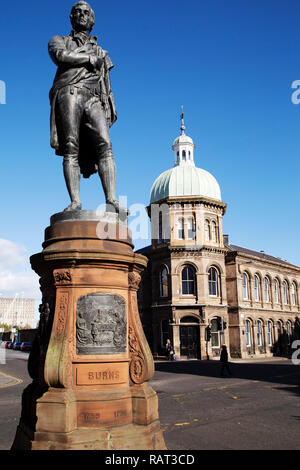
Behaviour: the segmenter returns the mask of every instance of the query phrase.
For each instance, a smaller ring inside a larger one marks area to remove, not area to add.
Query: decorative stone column
[[[133,252],[133,247],[126,225],[119,220],[115,214],[104,213],[101,218],[94,211],[75,211],[52,216],[50,226],[46,229],[43,251],[31,257],[32,268],[39,274],[43,301],[38,335],[29,360],[29,371],[34,382],[24,391],[22,415],[13,448],[52,449],[111,449],[115,450],[144,449],[166,449],[158,417],[158,396],[147,383],[153,375],[154,369],[153,359],[141,325],[137,302],[137,293],[142,271],[147,263],[146,258]]]
[[[200,323],[199,327],[200,333],[200,354],[201,360],[207,359],[207,350],[205,334],[205,330],[207,325],[204,323]]]

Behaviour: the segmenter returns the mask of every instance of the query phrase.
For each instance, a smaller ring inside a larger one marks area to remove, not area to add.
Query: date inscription
[[[119,400],[113,403],[102,402],[84,403],[78,403],[78,427],[97,427],[119,425],[124,425],[130,423],[132,419],[131,412],[131,408],[127,402]]]

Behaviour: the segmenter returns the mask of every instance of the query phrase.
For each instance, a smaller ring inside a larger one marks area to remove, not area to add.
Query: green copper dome
[[[221,201],[221,194],[220,187],[216,179],[207,171],[187,163],[182,163],[162,173],[155,181],[151,189],[150,198],[150,203],[153,203],[162,199],[169,197],[195,196],[212,198]]]

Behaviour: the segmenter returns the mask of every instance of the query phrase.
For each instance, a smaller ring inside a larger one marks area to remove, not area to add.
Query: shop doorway
[[[200,359],[200,351],[199,330],[199,326],[189,326],[180,326],[180,355],[186,357],[189,359]]]

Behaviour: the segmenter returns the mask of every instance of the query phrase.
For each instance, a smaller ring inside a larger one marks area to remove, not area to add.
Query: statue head
[[[84,1],[80,1],[73,5],[70,16],[70,19],[73,29],[78,32],[82,31],[85,32],[85,31],[89,32],[93,29],[95,21],[95,17],[94,12],[88,3]]]

